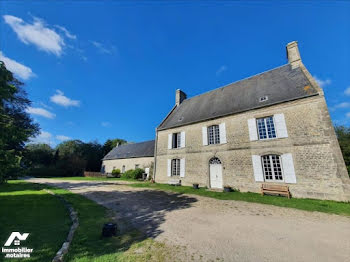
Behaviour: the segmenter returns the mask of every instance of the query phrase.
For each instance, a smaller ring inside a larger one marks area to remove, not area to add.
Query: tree
[[[32,168],[49,166],[53,163],[54,159],[54,150],[47,144],[41,143],[38,144],[28,144],[25,148],[24,152],[23,153],[23,159],[22,163],[27,167],[32,167]]]
[[[33,121],[25,110],[30,105],[30,101],[27,97],[26,92],[22,89],[23,83],[14,78],[13,74],[7,70],[3,62],[0,61],[0,183],[7,181],[7,179],[17,175],[20,168],[19,164],[25,144],[29,139],[29,138],[39,133],[39,127]]]
[[[127,141],[123,139],[118,139],[119,138],[115,139],[109,139],[104,143],[103,148],[103,154],[104,156],[109,153],[112,149],[118,145],[126,144],[127,142]]]
[[[341,126],[337,126],[336,125],[335,130],[339,143],[343,156],[349,175],[350,177],[350,129],[349,127]]]

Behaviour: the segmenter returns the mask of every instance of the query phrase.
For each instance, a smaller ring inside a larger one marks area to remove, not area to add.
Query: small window
[[[135,164],[135,169],[138,169],[139,168],[139,164]]]
[[[263,102],[268,100],[268,96],[264,96],[259,98],[259,102]]]
[[[122,173],[125,173],[125,165],[123,165],[122,168]]]
[[[213,125],[208,127],[208,144],[220,144],[220,138],[219,125]]]
[[[180,148],[181,146],[181,133],[173,133],[172,138],[172,148]]]
[[[171,176],[180,176],[180,159],[172,159],[171,166]]]
[[[281,164],[281,160],[279,155],[265,155],[263,156],[262,157],[262,164],[263,168],[264,176],[265,181],[283,181],[282,169]]]
[[[275,128],[274,121],[272,116],[268,117],[262,118],[257,119],[257,123],[259,139],[261,140],[266,139],[276,138],[276,133]]]

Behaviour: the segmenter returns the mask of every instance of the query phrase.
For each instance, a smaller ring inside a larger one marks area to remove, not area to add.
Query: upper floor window
[[[180,159],[172,159],[171,162],[171,176],[180,176]]]
[[[270,116],[268,117],[256,119],[257,123],[259,139],[261,140],[263,139],[267,139],[276,138],[276,132],[275,127],[274,120],[272,116]]]
[[[283,181],[283,177],[281,163],[281,157],[278,155],[265,155],[261,157],[262,159],[262,164],[264,177],[265,181]]]
[[[172,148],[180,148],[181,146],[181,133],[173,133],[172,136]]]
[[[220,144],[220,132],[219,125],[213,125],[208,127],[208,144]]]

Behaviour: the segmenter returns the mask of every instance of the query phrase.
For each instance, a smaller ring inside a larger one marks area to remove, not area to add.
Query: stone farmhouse
[[[155,140],[143,142],[121,145],[114,148],[102,159],[102,164],[101,173],[111,173],[115,169],[120,169],[122,173],[128,170],[133,169],[140,168],[144,169],[146,174],[149,175],[154,162],[154,156]]]
[[[293,197],[341,200],[350,201],[350,181],[330,117],[322,90],[303,64],[299,52],[297,42],[291,42],[286,47],[288,63],[279,67],[188,99],[183,91],[176,89],[176,104],[156,130],[154,178],[156,182],[167,183],[171,180],[181,180],[181,185],[191,185],[198,182],[200,186],[220,189],[227,185],[241,191],[260,192],[261,183],[287,184]],[[150,164],[153,159],[150,149],[147,155],[136,155],[137,159],[125,159],[129,155],[120,147],[115,149],[104,158],[105,169],[109,171],[113,168],[133,168],[137,163],[141,166]]]

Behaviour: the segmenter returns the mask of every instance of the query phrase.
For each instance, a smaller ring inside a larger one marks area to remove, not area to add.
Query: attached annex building
[[[154,178],[156,182],[167,183],[172,179],[179,179],[183,185],[191,185],[195,183],[212,188],[221,188],[225,185],[244,191],[259,192],[262,183],[283,183],[288,184],[293,197],[303,197],[349,201],[350,197],[350,181],[329,114],[322,90],[302,63],[299,52],[297,42],[292,42],[287,45],[288,64],[194,97],[187,99],[186,94],[180,90],[176,90],[176,104],[156,130],[156,142]]]
[[[132,169],[141,168],[145,170],[145,173],[150,174],[154,161],[154,156],[155,140],[150,140],[152,141],[147,141],[138,143],[126,144],[118,146],[112,149],[102,160],[102,165],[101,172],[109,174],[115,169],[120,169],[122,174],[123,173],[128,170]]]

